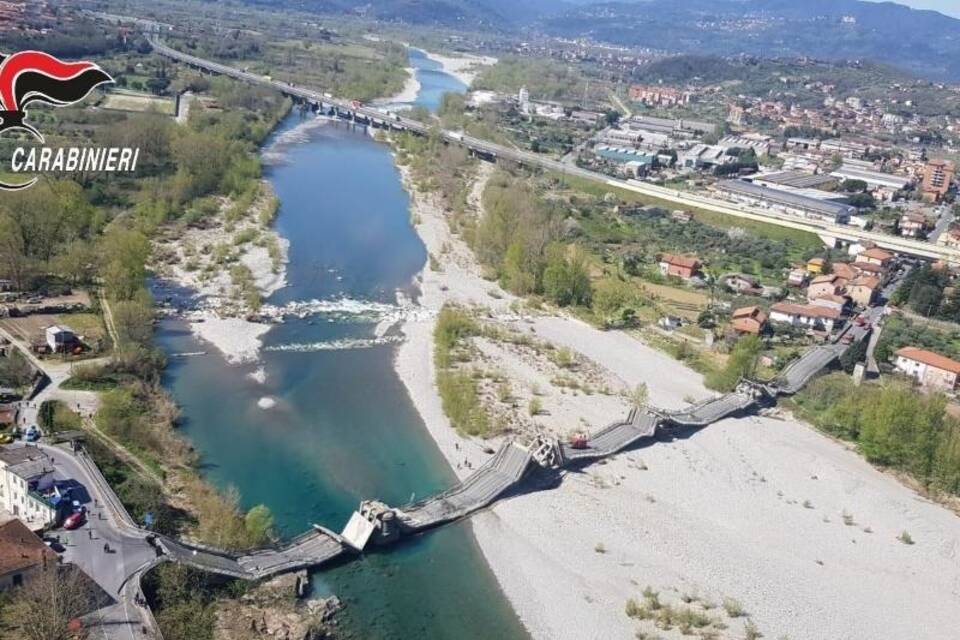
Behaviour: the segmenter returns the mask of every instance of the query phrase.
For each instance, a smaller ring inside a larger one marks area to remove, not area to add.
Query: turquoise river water
[[[238,488],[245,508],[262,502],[271,508],[282,536],[296,535],[317,522],[339,530],[362,498],[378,498],[395,505],[448,487],[455,478],[429,435],[392,366],[395,344],[373,342],[375,323],[361,313],[312,313],[276,326],[265,336],[261,364],[230,366],[214,351],[194,338],[182,322],[165,320],[158,331],[158,343],[170,354],[211,351],[202,357],[171,357],[164,381],[182,410],[184,432],[200,453],[203,473],[218,486]],[[426,261],[425,249],[409,223],[409,203],[388,148],[348,125],[332,123],[306,127],[298,114],[290,114],[272,136],[285,142],[280,148],[280,161],[267,165],[266,174],[281,201],[277,230],[291,242],[286,286],[267,301],[278,305],[312,300],[345,301],[361,310],[369,303],[396,304],[398,290],[413,297],[412,279]],[[456,524],[314,574],[315,593],[338,595],[348,605],[338,618],[343,637],[370,639],[393,638],[519,639],[528,637],[486,564],[468,523]],[[434,109],[445,91],[466,89],[416,49],[410,51],[422,88],[416,102]],[[262,365],[267,381],[262,385],[248,375]],[[278,402],[272,409],[260,409],[257,400],[269,396]]]

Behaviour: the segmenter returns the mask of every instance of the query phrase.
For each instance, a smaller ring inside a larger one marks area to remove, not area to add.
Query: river
[[[288,321],[267,333],[260,365],[230,366],[214,351],[206,356],[170,359],[164,382],[183,412],[183,430],[201,455],[202,473],[219,487],[236,487],[244,507],[262,503],[270,507],[282,536],[296,535],[317,522],[339,530],[362,498],[378,498],[395,505],[443,489],[455,478],[427,431],[392,366],[395,344],[375,339],[376,322],[363,316],[325,313]],[[281,160],[267,166],[265,172],[281,202],[276,227],[290,242],[287,287],[272,295],[268,303],[344,300],[361,311],[371,303],[390,304],[416,294],[412,281],[427,259],[425,249],[409,223],[409,203],[388,148],[346,124],[306,125],[295,112],[285,119],[267,144]],[[342,636],[367,639],[400,638],[514,639],[528,637],[485,562],[467,522],[447,527],[313,575],[317,595],[336,594],[348,605],[339,618]],[[435,109],[444,91],[466,88],[416,49],[410,53],[422,87],[416,103]],[[158,332],[158,343],[169,353],[189,353],[206,350],[180,321],[164,321]],[[260,384],[249,375],[262,365],[267,381]],[[266,396],[277,404],[266,410],[257,405]]]

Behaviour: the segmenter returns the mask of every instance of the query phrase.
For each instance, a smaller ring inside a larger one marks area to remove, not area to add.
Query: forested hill
[[[243,0],[249,4],[300,9],[321,13],[359,15],[378,20],[473,30],[541,32],[550,35],[571,38],[589,37],[596,41],[666,50],[670,52],[721,55],[749,54],[766,57],[788,57],[805,56],[831,60],[865,59],[894,65],[933,79],[960,81],[960,21],[932,11],[913,10],[902,5],[852,0],[623,0],[619,2],[598,2],[594,0],[337,0]]]

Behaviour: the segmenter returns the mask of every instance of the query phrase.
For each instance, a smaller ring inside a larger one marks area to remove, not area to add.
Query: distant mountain
[[[374,19],[475,30],[532,31],[570,38],[588,37],[599,42],[654,48],[672,52],[730,56],[743,53],[767,57],[812,57],[826,59],[865,59],[891,64],[933,79],[960,81],[960,21],[933,11],[914,10],[898,4],[845,0],[622,0],[616,3],[593,0],[244,0],[262,6],[279,6],[326,13],[360,14]]]
[[[807,56],[826,59],[865,59],[892,64],[935,79],[960,80],[960,21],[932,11],[914,10],[901,5],[850,0],[636,0],[632,2],[601,3],[567,9],[561,13],[541,16],[539,27],[547,34],[568,37],[588,37],[605,42],[700,54],[734,55],[744,53],[762,56]]]
[[[248,4],[263,6],[274,6],[323,13],[360,15],[379,20],[433,26],[438,26],[468,29],[518,29],[549,15],[556,15],[580,4],[583,0],[568,4],[561,0],[243,0]]]

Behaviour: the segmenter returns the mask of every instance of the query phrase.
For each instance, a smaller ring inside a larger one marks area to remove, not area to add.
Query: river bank
[[[479,56],[464,54],[454,57],[431,52],[425,52],[428,58],[440,64],[444,72],[456,78],[469,88],[484,66],[495,65],[498,59],[490,56]]]
[[[639,630],[667,638],[682,638],[679,626],[668,632],[624,614],[628,597],[643,601],[642,590],[649,585],[669,607],[692,609],[726,627],[718,637],[743,637],[752,624],[767,637],[875,639],[912,637],[922,628],[924,637],[950,637],[960,620],[960,520],[869,465],[859,455],[801,423],[778,414],[724,420],[703,430],[659,441],[565,477],[557,489],[514,497],[470,520],[480,547],[511,604],[534,638],[629,638]],[[407,170],[401,167],[411,198],[412,220],[432,259],[418,277],[421,306],[433,313],[447,302],[487,307],[489,316],[572,350],[601,368],[614,393],[570,394],[547,388],[542,400],[550,410],[536,421],[553,434],[588,424],[592,430],[625,414],[628,404],[615,391],[645,382],[653,405],[671,409],[710,395],[699,374],[619,331],[602,332],[571,318],[522,311],[522,303],[485,279],[468,247],[450,231],[443,208],[432,194],[418,192]],[[447,460],[461,477],[486,459],[484,440],[460,437],[449,425],[436,389],[433,356],[434,313],[403,323],[405,341],[397,350],[395,366],[416,407]],[[535,378],[516,351],[495,352],[507,377]],[[470,199],[476,208],[489,167],[482,167]],[[903,543],[904,530],[916,543]]]
[[[399,92],[389,97],[380,98],[373,101],[373,105],[389,105],[403,103],[411,103],[415,101],[421,89],[421,84],[417,77],[417,71],[413,66],[408,66],[404,69],[408,75],[403,87]]]

